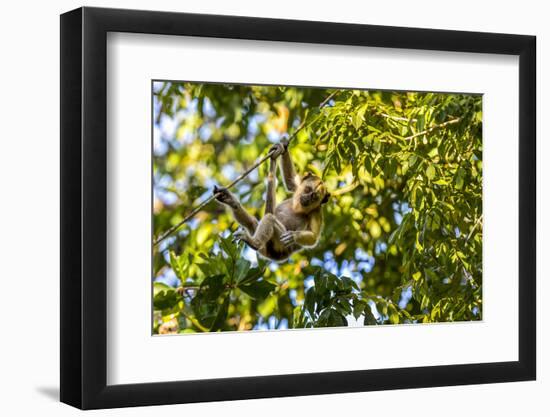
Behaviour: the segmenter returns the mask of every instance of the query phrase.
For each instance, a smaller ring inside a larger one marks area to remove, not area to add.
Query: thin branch
[[[325,106],[339,91],[340,93],[340,90],[336,90],[328,96],[318,107],[321,108]]]
[[[176,288],[176,292],[177,292],[180,294],[186,290],[189,289],[199,289],[200,287],[200,285],[182,285]]]
[[[391,119],[396,120],[409,122],[410,121],[415,122],[418,120],[414,118],[410,119],[405,117],[394,116],[384,113],[378,113],[380,116]]]
[[[403,138],[405,140],[409,140],[426,134],[431,132],[436,129],[437,129],[453,124],[457,123],[462,119],[460,118],[455,118],[457,119],[450,120],[446,122],[436,125],[433,126],[421,132],[416,133],[416,134]]]

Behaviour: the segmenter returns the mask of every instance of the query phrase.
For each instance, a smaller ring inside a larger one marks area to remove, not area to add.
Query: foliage
[[[165,241],[153,248],[155,332],[165,322],[177,319],[179,332],[289,328],[476,320],[482,317],[482,97],[477,95],[359,90],[345,90],[156,82],[154,86],[154,236],[159,236],[212,194],[213,184],[227,184],[267,152],[270,146],[305,121],[305,126],[294,138],[289,149],[299,171],[307,169],[322,176],[333,196],[325,211],[325,227],[318,247],[294,254],[289,261],[279,264],[259,259],[251,249],[231,243],[231,233],[238,228],[230,213],[214,201]],[[233,190],[250,213],[259,217],[263,214],[266,163],[243,180]],[[278,190],[278,200],[288,197],[281,185]],[[331,100],[321,110],[317,106],[333,93]]]

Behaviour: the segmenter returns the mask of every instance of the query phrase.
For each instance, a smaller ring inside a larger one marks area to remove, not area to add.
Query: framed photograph
[[[84,7],[61,15],[61,401],[85,409],[534,380],[536,375],[535,258],[536,239],[535,144],[535,37],[530,36],[240,17],[94,8]]]

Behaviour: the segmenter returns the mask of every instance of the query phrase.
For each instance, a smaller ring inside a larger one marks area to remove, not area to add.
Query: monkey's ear
[[[324,204],[328,202],[331,196],[332,195],[328,192],[327,192],[321,201],[321,204]]]

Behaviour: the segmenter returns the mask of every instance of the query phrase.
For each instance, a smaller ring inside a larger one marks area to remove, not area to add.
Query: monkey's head
[[[323,181],[317,176],[309,172],[307,172],[301,179],[297,188],[293,196],[293,209],[297,212],[307,213],[318,208],[329,200],[330,196]]]

